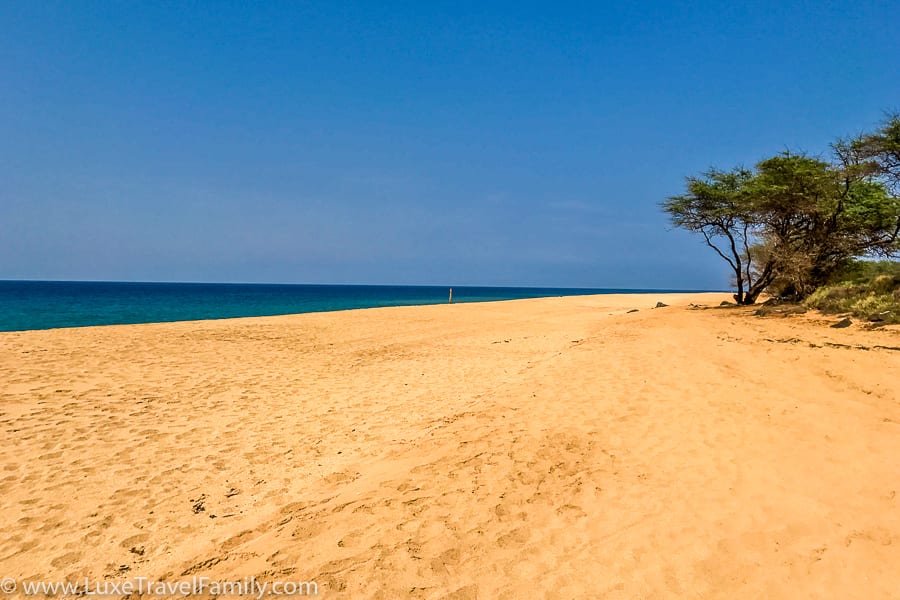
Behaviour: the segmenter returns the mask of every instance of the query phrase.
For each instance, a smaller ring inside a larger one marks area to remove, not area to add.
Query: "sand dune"
[[[145,577],[176,580],[197,574],[219,579],[315,580],[321,596],[337,598],[654,598],[900,598],[900,330],[831,329],[810,316],[758,319],[739,309],[690,310],[689,302],[716,306],[725,294],[573,297],[182,323],[102,327],[0,334],[0,575],[32,580]],[[659,299],[674,306],[651,310]]]

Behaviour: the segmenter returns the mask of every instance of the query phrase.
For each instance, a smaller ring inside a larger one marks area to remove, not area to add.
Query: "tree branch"
[[[716,251],[719,255],[721,257],[728,262],[733,269],[737,270],[738,268],[733,261],[729,258],[714,244],[712,242],[709,235],[704,228],[700,230],[704,237],[708,246]]]

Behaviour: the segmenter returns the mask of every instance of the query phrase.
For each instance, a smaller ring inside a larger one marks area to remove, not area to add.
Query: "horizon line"
[[[682,293],[725,293],[733,290],[709,289],[687,289],[620,287],[611,286],[607,287],[545,285],[495,285],[473,284],[421,284],[399,283],[309,283],[281,282],[212,281],[133,280],[73,279],[10,279],[0,278],[0,283],[92,283],[115,284],[161,284],[194,285],[298,286],[319,287],[333,286],[342,287],[411,287],[434,288],[477,288],[522,289],[571,290],[649,292]]]

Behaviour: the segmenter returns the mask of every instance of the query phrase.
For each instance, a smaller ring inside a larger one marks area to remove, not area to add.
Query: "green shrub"
[[[876,295],[872,294],[861,298],[855,302],[851,308],[853,314],[868,319],[878,316],[888,321],[887,317],[893,317],[892,312],[897,312],[897,316],[900,316],[900,307],[894,303],[892,295]]]
[[[879,275],[872,280],[871,289],[875,294],[891,294],[895,289],[900,288],[900,276],[884,274],[885,275]]]
[[[900,263],[885,261],[878,263],[872,262],[861,265],[857,262],[852,272],[844,272],[849,279],[819,288],[806,299],[806,306],[830,314],[849,313],[861,319],[900,323]]]
[[[852,305],[861,293],[860,287],[849,283],[845,283],[820,288],[813,293],[805,302],[808,307],[817,309],[827,313],[839,313],[850,312]]]
[[[900,278],[900,261],[883,260],[879,261],[865,260],[857,260],[850,261],[836,272],[829,280],[829,284],[841,283],[843,282],[866,283],[870,282],[881,275],[892,275],[897,278]]]

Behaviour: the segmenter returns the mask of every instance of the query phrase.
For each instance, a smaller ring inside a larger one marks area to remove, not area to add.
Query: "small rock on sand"
[[[853,323],[851,319],[849,318],[845,318],[840,321],[830,326],[833,328],[844,328],[848,327]]]

